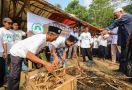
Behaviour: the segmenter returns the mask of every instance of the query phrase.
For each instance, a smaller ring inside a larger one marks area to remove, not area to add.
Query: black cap
[[[48,30],[49,32],[53,32],[57,34],[60,34],[62,30],[60,28],[53,26],[49,26]]]
[[[75,36],[71,35],[68,37],[68,41],[69,40],[72,42],[76,43],[78,40]]]

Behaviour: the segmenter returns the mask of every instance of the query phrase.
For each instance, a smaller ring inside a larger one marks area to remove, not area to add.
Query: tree
[[[92,24],[98,27],[105,27],[109,25],[113,20],[113,16],[112,12],[113,14],[113,9],[111,5],[109,0],[93,0],[93,2],[90,6],[89,10],[87,11],[89,12],[88,17],[88,21]]]
[[[72,0],[65,9],[66,12],[76,15],[77,17],[85,21],[88,21],[88,12],[86,8],[87,7],[85,7],[81,5],[80,5],[78,0]]]
[[[125,12],[127,12],[131,14],[132,14],[132,5],[127,5],[127,6],[123,8]]]

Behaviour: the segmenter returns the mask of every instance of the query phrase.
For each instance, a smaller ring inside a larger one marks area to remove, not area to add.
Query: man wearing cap
[[[39,34],[32,36],[17,43],[13,45],[13,46],[10,51],[11,55],[11,67],[12,65],[11,71],[9,75],[8,84],[8,90],[19,90],[20,75],[22,62],[23,59],[21,58],[26,58],[32,61],[33,62],[44,65],[46,69],[50,72],[54,69],[53,68],[52,64],[47,62],[43,60],[42,60],[36,56],[34,55],[36,54],[42,49],[45,47],[46,43],[47,42],[51,42],[57,39],[57,38],[61,32],[61,29],[58,28],[53,26],[49,26],[49,29],[47,34]]]
[[[3,27],[0,28],[0,88],[4,83],[5,69],[5,64],[6,66],[5,61],[6,57],[7,59],[7,40],[5,39],[6,33],[9,29],[10,30],[12,22],[13,21],[9,18],[4,18],[3,21]]]
[[[9,50],[10,50],[14,43],[14,32],[11,28],[12,24],[12,20],[9,18],[5,18],[4,17],[3,22],[8,22],[7,26],[8,24],[9,28],[7,29],[3,29],[3,37],[5,42],[7,42],[7,52],[6,65],[6,73],[9,73],[10,69],[10,65],[11,59],[10,58],[10,54]],[[5,24],[5,25],[6,25],[7,24]]]
[[[66,53],[68,49],[68,47],[69,47],[75,44],[78,40],[77,38],[72,35],[70,35],[66,38],[62,36],[60,36],[56,39],[57,40],[51,43],[52,47],[51,50],[52,54],[57,54],[57,55],[59,59],[60,61],[61,59],[64,64],[67,55],[66,54],[68,53]],[[56,67],[59,61],[57,61],[58,59],[54,59],[53,63]]]
[[[131,35],[132,27],[132,15],[127,13],[124,13],[123,9],[122,8],[118,8],[116,9],[115,9],[113,13],[116,18],[116,20],[110,25],[106,28],[108,30],[104,30],[103,33],[111,33],[110,29],[111,30],[117,27],[118,27],[118,45],[121,46],[121,55],[120,64],[119,71],[124,72],[122,73],[126,73],[126,66],[125,62],[126,64],[126,60],[127,46],[126,48],[129,37],[130,33]]]

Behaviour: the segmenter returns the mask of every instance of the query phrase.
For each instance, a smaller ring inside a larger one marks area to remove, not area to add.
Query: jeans
[[[20,76],[22,64],[23,59],[19,57],[16,57],[11,55],[11,66],[12,66],[11,70],[9,74],[8,83],[8,90],[19,90]]]

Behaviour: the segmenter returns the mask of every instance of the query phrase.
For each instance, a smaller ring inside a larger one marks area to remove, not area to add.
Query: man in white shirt
[[[10,56],[10,52],[9,52],[14,43],[14,34],[13,30],[9,29],[5,29],[4,27],[3,32],[3,37],[4,39],[7,43],[7,55],[6,62],[6,66],[7,70],[6,68],[6,73],[9,73],[11,67],[10,66],[11,61]]]
[[[7,42],[4,37],[5,36],[3,32],[5,30],[7,30],[11,28],[12,20],[9,18],[4,18],[3,21],[3,27],[0,28],[0,87],[4,84],[5,70],[5,60],[7,57]]]
[[[98,46],[99,48],[98,38],[96,34],[94,37],[93,35],[93,44],[92,53],[94,56],[98,56]]]
[[[108,34],[106,35],[101,35],[98,37],[99,47],[99,53],[100,55],[99,56],[105,60],[105,59],[107,55],[107,40],[109,36]]]
[[[111,52],[112,62],[115,63],[116,63],[116,58],[117,60],[116,55],[117,57],[117,52],[119,52],[120,54],[121,50],[119,50],[119,46],[117,44],[118,37],[117,33],[118,31],[118,27],[117,27],[113,29],[112,32],[113,36],[112,34],[112,41],[111,48]]]
[[[86,27],[84,27],[84,32],[82,33],[81,34],[79,38],[80,42],[81,52],[83,59],[83,61],[87,61],[86,60],[85,56],[87,56],[89,60],[88,62],[90,62],[88,64],[92,62],[93,61],[91,49],[92,43],[91,34],[89,33],[89,29],[86,25]]]
[[[70,48],[72,48],[71,53],[71,55],[72,53],[71,58],[75,58],[73,57],[77,56],[78,52],[77,53],[78,47],[78,43],[75,44],[75,45]],[[79,30],[79,29],[76,25],[74,28],[73,26],[73,31],[69,34],[72,35],[78,39],[79,37],[79,32],[78,34]]]
[[[10,51],[11,55],[11,67],[12,65],[11,71],[9,75],[8,84],[8,90],[19,90],[20,75],[22,62],[23,59],[21,58],[26,58],[33,62],[44,65],[46,69],[50,72],[53,71],[53,66],[52,64],[40,59],[41,58],[38,58],[35,54],[39,53],[39,51],[40,51],[46,46],[46,42],[51,42],[57,39],[57,38],[61,32],[62,30],[58,28],[53,26],[49,26],[49,30],[47,34],[40,34],[32,36],[19,42],[14,45],[13,46]]]
[[[78,40],[77,38],[72,35],[71,34],[68,38],[62,37],[64,36],[60,36],[56,39],[57,40],[51,43],[52,47],[52,50],[51,48],[52,53],[57,54],[57,55],[60,61],[61,59],[62,62],[66,62],[65,61],[67,54],[68,53],[66,53],[69,47],[75,44]],[[53,64],[56,65],[58,64],[58,61],[53,61]],[[57,60],[56,58],[55,60]]]

